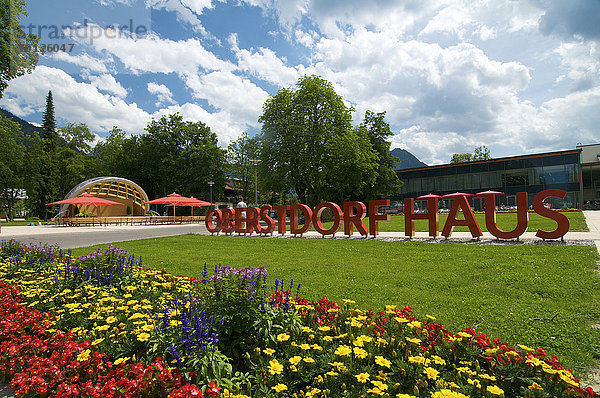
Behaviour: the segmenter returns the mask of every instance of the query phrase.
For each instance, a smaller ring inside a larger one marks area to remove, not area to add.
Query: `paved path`
[[[188,234],[209,234],[203,224],[184,224],[178,225],[143,226],[107,226],[83,227],[31,226],[16,227],[6,226],[1,227],[0,240],[14,239],[27,244],[45,244],[56,245],[65,249],[132,240]],[[566,244],[595,244],[600,254],[600,211],[583,211],[589,228],[589,232],[568,232],[563,239]],[[447,242],[483,244],[490,244],[501,243],[486,231],[479,241],[473,240],[469,232],[454,232]],[[408,241],[403,232],[382,232],[377,239],[383,240]],[[520,242],[526,244],[539,244],[544,242],[532,232],[527,232],[520,237]],[[418,232],[412,240],[428,242],[445,242],[443,237],[432,240],[426,232]],[[0,383],[0,398],[13,398],[12,392],[8,386]],[[305,234],[304,237],[313,238],[318,238],[322,236],[313,231]],[[338,233],[335,238],[344,238],[343,233]],[[356,233],[351,237],[361,239],[360,235]],[[284,237],[291,238],[294,236],[289,234]]]
[[[171,236],[194,233],[206,233],[206,228],[203,224],[183,224],[148,226],[133,225],[123,226],[68,227],[56,226],[3,226],[0,232],[0,240],[17,240],[26,244],[44,244],[57,245],[64,249],[90,246],[100,244],[159,237]]]

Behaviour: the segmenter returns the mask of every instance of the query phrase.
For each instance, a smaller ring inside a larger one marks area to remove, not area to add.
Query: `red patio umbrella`
[[[443,195],[442,198],[453,198],[461,196],[467,197],[471,197],[474,196],[473,194],[457,192],[449,194],[446,195]]]
[[[124,204],[116,202],[102,198],[97,197],[87,193],[85,193],[76,197],[50,203],[46,204],[49,205],[61,204],[80,205],[98,206],[107,205],[124,205]]]
[[[441,198],[441,196],[430,193],[426,195],[423,195],[416,198],[418,199],[422,199],[437,198]]]
[[[487,190],[487,191],[480,192],[475,195],[476,196],[494,195],[504,195],[504,193],[503,192]]]
[[[91,206],[119,205],[125,205],[122,203],[116,202],[106,199],[97,197],[87,193],[84,193],[76,197],[66,199],[46,204],[49,205],[68,205]]]
[[[172,193],[164,197],[145,202],[147,204],[164,204],[168,206],[173,206],[174,211],[173,215],[175,221],[175,206],[209,206],[210,204],[209,202],[205,202],[195,198],[182,196],[176,193]]]

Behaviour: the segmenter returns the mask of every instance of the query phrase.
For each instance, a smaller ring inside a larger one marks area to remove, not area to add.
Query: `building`
[[[390,198],[393,205],[401,206],[404,198],[413,198],[430,193],[442,195],[459,191],[474,194],[487,190],[504,192],[506,196],[497,196],[497,205],[511,207],[516,205],[516,192],[528,192],[529,205],[537,192],[549,189],[560,189],[568,192],[564,198],[548,198],[547,202],[554,208],[600,208],[600,144],[578,145],[576,149],[479,161],[414,168],[395,171],[403,184],[397,195]],[[474,210],[483,210],[483,198],[475,197],[470,199]],[[440,200],[440,208],[449,207],[450,201]],[[419,207],[426,205],[426,201],[415,201]]]
[[[114,216],[124,216],[128,215],[137,216],[141,216],[145,215],[148,209],[147,201],[148,197],[144,190],[137,184],[127,179],[118,177],[97,177],[85,181],[77,185],[66,195],[64,199],[70,199],[85,193],[95,196],[124,204],[126,206],[81,206],[82,208],[72,205],[61,205],[57,217],[67,216],[72,217],[84,211],[87,215],[107,217]]]

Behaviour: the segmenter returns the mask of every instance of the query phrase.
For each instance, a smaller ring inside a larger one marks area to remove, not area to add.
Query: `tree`
[[[23,0],[0,0],[0,99],[8,84],[9,80],[30,72],[34,69],[38,60],[38,56],[36,47],[39,40],[34,34],[26,34],[22,29],[20,25],[21,18],[28,15],[26,9],[26,2]]]
[[[469,162],[473,161],[473,155],[470,153],[462,153],[460,154],[453,154],[450,163],[454,164],[459,163]]]
[[[147,134],[142,135],[138,140],[138,157],[137,161],[140,168],[139,183],[144,186],[149,196],[163,196],[174,191],[178,192],[184,195],[199,195],[205,198],[209,198],[209,190],[208,181],[215,181],[215,198],[221,195],[225,180],[224,171],[225,154],[223,150],[218,147],[216,135],[204,123],[184,121],[178,113],[149,122],[146,128]]]
[[[367,110],[365,114],[364,120],[360,127],[365,130],[372,147],[377,155],[377,165],[374,184],[367,186],[362,196],[364,200],[370,200],[389,196],[398,190],[401,184],[400,180],[394,170],[394,165],[399,159],[392,155],[390,149],[391,144],[387,138],[393,135],[389,125],[385,120],[385,112],[377,113]]]
[[[476,148],[475,149],[473,156],[473,160],[476,161],[484,160],[488,160],[492,159],[489,149],[485,146],[480,146]]]
[[[63,196],[71,189],[78,184],[96,175],[97,167],[92,156],[90,156],[91,150],[91,144],[94,140],[94,136],[86,125],[82,123],[78,124],[68,123],[66,127],[58,129],[60,137],[62,138],[61,142],[57,149],[57,163],[59,187],[58,185],[59,196]]]
[[[266,101],[259,121],[263,123],[261,138],[261,179],[264,183],[264,188],[286,195],[295,194],[300,202],[313,206],[325,200],[339,202],[368,196],[373,197],[384,191],[378,187],[379,182],[393,178],[387,172],[389,155],[381,155],[385,150],[386,127],[383,123],[383,115],[368,114],[370,118],[363,127],[353,128],[351,124],[352,108],[346,107],[342,99],[335,91],[331,83],[317,76],[305,76],[298,81],[295,89],[285,88],[280,90]],[[378,182],[378,171],[381,171],[381,181]]]
[[[0,115],[0,209],[3,209],[5,219],[14,220],[14,210],[18,197],[19,193],[24,187],[27,174],[26,149],[24,143],[24,136],[18,124]]]
[[[454,164],[457,163],[461,163],[475,161],[488,160],[492,159],[489,149],[485,146],[479,146],[475,149],[473,154],[470,153],[454,154],[453,155],[450,163]]]
[[[229,144],[226,155],[228,177],[233,180],[237,187],[241,188],[241,195],[246,198],[254,197],[254,187],[255,167],[252,161],[259,158],[260,152],[260,141],[258,137],[249,138],[247,132],[243,132],[241,136]]]
[[[39,173],[34,174],[37,178],[36,183],[32,184],[29,194],[34,212],[37,216],[42,217],[46,220],[48,219],[48,209],[46,204],[59,199],[59,170],[58,153],[59,137],[56,131],[53,100],[51,91],[49,91],[46,100],[46,106],[43,117],[41,143],[40,147],[36,147],[35,153],[36,157],[31,161],[37,161],[39,165]]]

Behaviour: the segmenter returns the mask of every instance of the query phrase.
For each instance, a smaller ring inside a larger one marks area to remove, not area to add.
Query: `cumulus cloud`
[[[233,65],[220,59],[211,52],[205,49],[199,40],[193,38],[176,41],[168,39],[162,39],[155,35],[150,35],[140,38],[131,37],[127,35],[121,35],[117,33],[107,33],[106,29],[94,24],[89,24],[75,29],[73,33],[74,38],[83,37],[79,41],[86,45],[86,38],[95,37],[92,46],[96,52],[107,52],[120,60],[128,70],[134,73],[148,72],[153,73],[162,73],[197,74],[200,68],[207,70],[233,70]]]
[[[148,92],[151,94],[157,95],[158,101],[154,104],[158,107],[162,104],[174,104],[173,95],[169,88],[165,85],[159,84],[153,82],[149,82],[147,86]]]
[[[76,65],[90,70],[96,72],[104,73],[108,72],[106,63],[113,61],[110,59],[102,59],[95,57],[93,57],[84,52],[84,53],[76,55],[72,55],[67,52],[60,51],[53,53],[51,57],[55,60],[62,61]]]
[[[254,52],[244,49],[239,49],[235,35],[229,40],[232,45],[232,49],[237,57],[237,65],[238,69],[267,82],[280,86],[286,86],[293,85],[298,79],[299,75],[297,70],[285,65],[286,59],[281,59],[271,49],[265,48],[260,48]]]
[[[87,76],[87,78],[90,82],[92,86],[96,87],[98,90],[108,92],[113,94],[121,98],[125,98],[127,95],[127,91],[120,83],[116,81],[115,77],[109,74],[103,74],[98,76]]]
[[[586,39],[596,40],[600,39],[600,25],[597,18],[600,14],[600,3],[596,0],[572,0],[568,1],[558,0],[551,0],[546,11],[539,21],[539,27],[541,32],[545,34],[553,34],[570,39],[575,36],[582,37]]]
[[[232,117],[244,122],[253,127],[258,127],[258,118],[262,112],[262,106],[268,97],[268,94],[249,80],[227,71],[216,71],[205,75],[199,76],[191,76],[187,78],[187,84],[193,91],[194,97],[207,100],[210,105],[218,109],[227,111]]]
[[[47,92],[52,90],[57,119],[70,122],[81,123],[86,123],[92,131],[106,132],[116,125],[130,132],[141,132],[150,118],[150,115],[138,107],[135,103],[129,104],[119,97],[103,94],[93,85],[76,81],[75,79],[60,69],[39,65],[33,72],[12,80],[3,97],[0,101],[0,106],[25,108],[30,107],[39,112],[44,109]]]

